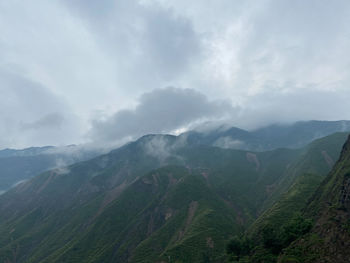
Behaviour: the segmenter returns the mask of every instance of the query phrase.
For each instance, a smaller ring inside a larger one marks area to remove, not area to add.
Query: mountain
[[[350,137],[344,145],[339,158],[327,176],[321,176],[320,170],[316,171],[312,167],[322,168],[321,163],[315,154],[303,157],[304,161],[299,163],[300,167],[310,167],[304,173],[298,176],[291,185],[270,208],[266,209],[251,226],[250,225],[239,243],[236,238],[231,241],[228,249],[231,259],[241,262],[348,262],[349,254],[347,249],[350,242],[350,234],[349,229],[350,215],[347,210],[350,206],[347,198],[348,188],[347,174],[350,174]],[[310,152],[331,147],[331,142],[338,139],[334,138],[342,134],[336,134],[315,141],[308,146]],[[339,140],[345,139],[339,136]],[[242,246],[245,248],[242,253]],[[328,139],[334,137],[332,141]]]
[[[8,157],[21,156],[33,156],[42,154],[47,152],[47,151],[55,149],[55,147],[51,146],[45,146],[43,147],[33,147],[22,149],[16,150],[18,149],[11,149],[7,148],[7,149],[0,150],[0,158]]]
[[[263,152],[255,152],[242,150],[224,149],[203,144],[190,144],[183,136],[157,135],[149,135],[104,155],[60,169],[51,170],[17,186],[0,196],[0,261],[31,262],[223,262],[225,255],[225,243],[232,237],[239,234],[250,225],[284,193],[279,188],[288,189],[300,178],[311,172],[323,178],[331,168],[332,161],[338,158],[341,147],[346,138],[346,133],[332,135],[300,149],[279,149]]]
[[[215,146],[225,148],[241,149],[255,151],[265,151],[280,148],[300,148],[305,146],[316,139],[330,135],[337,132],[350,132],[350,121],[302,121],[291,124],[276,124],[263,127],[252,131],[248,131],[233,127],[222,126],[217,128],[205,129],[192,131],[182,134],[182,136],[187,138],[188,142],[192,144],[202,144]]]
[[[11,149],[5,149],[0,151],[0,194],[17,184],[29,179],[43,172],[54,168],[63,167],[73,163],[89,159],[96,156],[101,152],[98,151],[81,149],[77,146],[58,147],[49,146],[43,147],[33,147],[19,150]]]
[[[204,145],[232,149],[238,149],[250,151],[262,151],[273,150],[279,148],[300,148],[305,146],[313,140],[341,131],[350,131],[350,121],[309,121],[307,122],[299,122],[289,125],[271,125],[252,131],[246,131],[238,128],[222,126],[218,128],[199,131],[190,131],[180,135],[176,140],[186,144],[195,146]],[[21,150],[9,149],[0,150],[0,194],[4,192],[11,187],[45,171],[62,166],[64,166],[89,159],[98,155],[101,151],[81,148],[81,147],[72,145],[64,147],[55,147],[51,146],[26,148]]]
[[[350,244],[350,200],[349,196],[350,190],[350,136],[342,150],[340,158],[330,173],[310,200],[308,206],[303,213],[314,220],[314,225],[311,231],[307,235],[291,244],[284,252],[278,262],[334,262],[341,263],[349,262],[350,254],[349,248]]]

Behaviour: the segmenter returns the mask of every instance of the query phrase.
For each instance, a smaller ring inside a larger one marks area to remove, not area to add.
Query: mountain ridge
[[[225,149],[204,145],[187,145],[173,136],[150,135],[94,159],[69,166],[66,171],[55,170],[47,172],[14,188],[0,197],[0,260],[12,259],[14,251],[19,262],[61,262],[63,257],[67,262],[78,262],[77,251],[81,250],[83,254],[88,242],[95,248],[97,253],[86,258],[86,262],[103,262],[115,257],[124,262],[126,257],[133,262],[162,262],[169,257],[185,262],[187,257],[193,257],[191,262],[203,262],[204,258],[210,262],[223,262],[225,242],[229,237],[239,233],[254,221],[262,205],[261,201],[270,198],[271,184],[288,175],[288,164],[297,160],[306,149],[281,149],[265,152]],[[121,231],[108,229],[109,225],[119,218],[115,211],[128,211],[129,207],[137,207],[137,216],[128,223],[122,217],[119,221],[123,229],[130,229],[131,233],[143,233],[139,239],[126,238]],[[112,235],[119,252],[115,255],[108,246],[108,235]],[[166,236],[167,243],[149,254],[144,251],[153,251],[158,239]],[[344,134],[336,134],[325,139],[336,144]],[[146,196],[135,200],[130,193],[139,194],[144,193],[143,189],[151,189]],[[327,162],[319,150],[309,153],[316,154],[328,169]],[[167,224],[165,218],[169,216],[179,210],[179,216],[173,217],[173,223]],[[338,151],[332,150],[327,154],[337,159]],[[147,229],[155,229],[155,233],[147,237]],[[110,221],[104,221],[107,214],[113,214]],[[176,208],[180,199],[185,201],[180,208]],[[180,235],[182,240],[190,243],[175,242]],[[214,232],[206,236],[206,229]],[[195,192],[201,193],[201,198],[196,197]],[[158,226],[158,230],[152,226],[152,221]],[[91,235],[98,239],[85,238]],[[157,173],[163,174],[159,179]],[[152,206],[152,210],[144,209]],[[157,195],[161,199],[154,199]],[[132,200],[137,203],[131,205]]]

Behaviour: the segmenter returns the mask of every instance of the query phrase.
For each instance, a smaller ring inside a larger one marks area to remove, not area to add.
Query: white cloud
[[[24,79],[41,87],[54,102],[48,103],[40,96],[24,95],[14,96],[9,87],[1,87],[0,106],[3,112],[0,116],[0,147],[18,147],[39,144],[77,143],[90,126],[97,126],[90,121],[100,115],[110,118],[119,112],[118,116],[133,111],[140,96],[153,90],[171,86],[196,90],[208,97],[212,101],[219,99],[231,100],[233,105],[239,105],[241,117],[232,119],[233,125],[241,125],[304,119],[349,119],[350,106],[342,103],[350,84],[350,58],[349,54],[350,38],[350,2],[346,0],[332,1],[320,0],[242,1],[220,0],[216,1],[150,0],[130,1],[94,0],[12,1],[0,0],[0,72],[10,72],[20,80]],[[43,133],[38,127],[55,127],[62,133]],[[185,119],[172,127],[181,130],[188,121],[179,111]],[[316,110],[320,105],[337,105],[333,110],[323,107]],[[306,106],[294,107],[301,97]],[[157,126],[153,133],[171,129]],[[133,132],[132,136],[152,130],[142,128],[137,134]],[[7,81],[3,73],[0,77],[0,85]]]
[[[79,120],[71,111],[64,99],[39,84],[12,72],[0,71],[0,91],[1,95],[0,112],[0,147],[4,148],[9,146],[16,147],[51,144],[54,138],[55,144],[62,144],[79,140],[77,133],[79,134]]]
[[[98,119],[94,121],[90,134],[93,141],[103,143],[117,142],[126,138],[134,139],[145,134],[156,133],[168,133],[176,130],[199,122],[203,122],[214,119],[216,120],[232,118],[237,109],[233,108],[229,102],[222,100],[211,101],[204,95],[192,89],[185,89],[167,88],[165,89],[157,89],[142,95],[139,100],[139,103],[134,110],[122,110],[117,112],[111,116],[104,119]]]

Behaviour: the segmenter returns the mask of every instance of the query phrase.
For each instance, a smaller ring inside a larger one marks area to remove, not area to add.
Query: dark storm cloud
[[[157,89],[151,92],[143,94],[139,99],[139,103],[134,110],[125,110],[119,111],[105,120],[97,120],[93,122],[93,126],[90,134],[93,140],[109,142],[117,141],[127,137],[133,138],[150,133],[159,133],[170,132],[189,125],[196,122],[210,120],[214,118],[219,119],[227,117],[234,113],[235,109],[226,101],[211,101],[204,95],[192,89],[186,89],[166,88],[164,89]]]

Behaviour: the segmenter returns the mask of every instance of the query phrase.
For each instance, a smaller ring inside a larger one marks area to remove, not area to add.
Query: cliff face
[[[310,234],[303,238],[293,243],[290,247],[285,250],[283,255],[280,257],[279,262],[332,262],[336,263],[349,262],[350,254],[350,161],[350,136],[343,147],[340,158],[330,173],[314,195],[305,211],[305,214],[314,218],[315,224]]]

